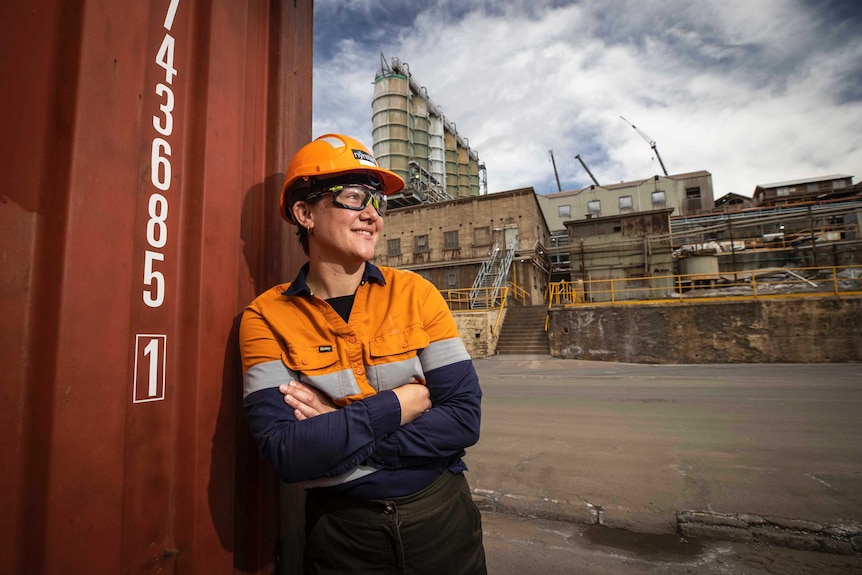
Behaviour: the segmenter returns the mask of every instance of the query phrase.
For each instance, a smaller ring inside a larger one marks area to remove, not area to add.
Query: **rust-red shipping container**
[[[273,573],[278,536],[276,482],[245,433],[236,334],[238,315],[255,294],[292,275],[303,257],[275,212],[280,181],[289,154],[311,138],[312,0],[227,0],[79,1],[4,2],[0,12],[5,28],[0,44],[3,115],[0,214],[2,421],[0,492],[0,572],[29,574],[206,573]]]

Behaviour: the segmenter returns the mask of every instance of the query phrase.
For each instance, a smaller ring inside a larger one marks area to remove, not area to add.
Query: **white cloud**
[[[650,3],[623,0],[572,2],[504,2],[501,7],[480,2],[429,2],[420,8],[405,2],[358,3],[317,0],[316,11],[326,10],[327,20],[317,19],[314,100],[314,132],[343,131],[371,144],[371,101],[380,52],[407,62],[414,77],[487,165],[489,192],[532,186],[541,193],[557,190],[547,150],[553,150],[564,189],[589,185],[589,177],[573,157],[579,153],[601,183],[647,178],[661,171],[647,142],[619,118],[621,114],[654,139],[670,174],[704,169],[712,172],[717,196],[730,192],[750,195],[756,184],[833,173],[854,173],[862,164],[862,97],[858,76],[862,54],[862,40],[857,34],[835,39],[827,34],[835,23],[791,0],[674,2]],[[338,19],[338,7],[351,7],[350,27]]]

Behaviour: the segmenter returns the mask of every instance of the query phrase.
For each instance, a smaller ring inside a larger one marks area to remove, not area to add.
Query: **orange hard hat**
[[[365,146],[355,139],[341,134],[326,134],[303,146],[293,157],[288,166],[280,198],[279,208],[282,216],[289,222],[295,224],[291,210],[293,204],[301,198],[292,201],[291,197],[294,191],[305,188],[313,189],[316,183],[347,174],[365,174],[375,181],[383,194],[388,195],[398,192],[405,186],[404,180],[395,173],[380,167],[373,155]]]

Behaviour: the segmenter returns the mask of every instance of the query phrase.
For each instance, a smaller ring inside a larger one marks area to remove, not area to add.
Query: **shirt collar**
[[[307,282],[307,276],[309,268],[309,264],[307,261],[302,267],[294,280],[282,294],[286,296],[297,295],[311,295]],[[379,268],[370,262],[366,262],[365,267],[360,285],[370,282],[382,285],[386,283],[383,275]]]

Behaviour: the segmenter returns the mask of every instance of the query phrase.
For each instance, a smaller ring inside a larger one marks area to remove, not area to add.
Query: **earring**
[[[313,226],[309,226],[307,229],[308,235],[310,236],[314,235],[313,232],[314,227]]]

